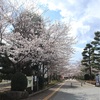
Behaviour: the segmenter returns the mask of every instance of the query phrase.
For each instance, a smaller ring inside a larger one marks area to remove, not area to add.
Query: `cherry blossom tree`
[[[2,38],[5,42],[5,45],[1,46],[0,45],[0,50],[4,55],[5,57],[5,51],[8,58],[11,63],[9,66],[15,70],[15,72],[18,71],[22,71],[26,68],[36,70],[38,74],[42,75],[43,76],[49,72],[54,73],[54,69],[58,70],[59,68],[59,73],[67,63],[68,64],[72,54],[74,51],[72,47],[72,45],[76,42],[74,42],[75,40],[72,36],[71,38],[69,34],[70,29],[69,25],[59,22],[51,23],[47,23],[45,19],[43,19],[43,17],[37,13],[31,12],[33,11],[25,10],[23,9],[20,13],[17,8],[16,10],[14,7],[15,6],[11,6],[10,12],[10,16],[6,11],[7,16],[3,18],[9,27],[8,28],[12,27],[12,30],[8,33],[2,34],[1,40]],[[3,17],[4,15],[2,10],[2,12],[1,11]],[[52,68],[52,72],[50,71]]]

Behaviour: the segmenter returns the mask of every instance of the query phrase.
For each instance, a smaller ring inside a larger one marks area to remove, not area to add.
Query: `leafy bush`
[[[23,73],[17,72],[17,74],[16,72],[12,78],[11,83],[11,90],[14,91],[24,91],[27,87],[27,79],[25,75]]]
[[[11,73],[9,74],[2,74],[0,77],[5,80],[11,80],[13,76],[13,74]]]
[[[80,80],[84,80],[84,75],[77,75],[79,76],[74,76],[74,79]]]
[[[41,75],[39,78],[39,89],[43,89],[44,85],[44,79]]]
[[[95,79],[95,75],[93,74],[91,74],[91,80],[94,80]]]
[[[33,70],[29,67],[27,67],[23,69],[23,73],[28,76],[32,76],[33,72]]]
[[[90,75],[89,74],[85,74],[84,77],[85,80],[89,80],[90,79]]]

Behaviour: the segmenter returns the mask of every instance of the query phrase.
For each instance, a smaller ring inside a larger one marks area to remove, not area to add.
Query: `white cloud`
[[[79,44],[86,44],[91,42],[89,41],[94,41],[92,40],[94,39],[89,36],[84,36],[86,37],[81,38]]]
[[[70,23],[72,28],[71,27],[71,32],[72,36],[74,36],[78,37],[79,34],[78,33],[79,30],[82,35],[87,33],[90,29],[90,26],[88,25],[83,25],[83,23],[80,19],[80,21],[73,21]]]
[[[86,14],[90,17],[95,17],[100,18],[99,7],[100,9],[100,0],[96,0],[96,3],[94,0],[90,0],[92,1],[90,2],[86,11]]]
[[[83,39],[84,40],[79,41],[79,44],[87,44],[87,41]]]
[[[78,34],[77,31],[79,28],[81,32],[81,34],[83,34],[89,31],[90,30],[90,26],[88,25],[84,25],[84,22],[89,20],[93,18],[91,17],[96,17],[100,18],[99,8],[100,0],[95,1],[93,0],[89,1],[85,0],[78,0],[80,1],[74,0],[56,0],[58,1],[52,0],[38,0],[42,2],[42,4],[48,5],[47,6],[49,10],[59,10],[60,12],[61,17],[62,15],[62,21],[66,22],[71,21],[72,29],[73,31],[74,29],[74,34],[76,35]]]
[[[78,51],[82,52],[83,50],[83,48],[75,46],[74,48],[77,52]]]

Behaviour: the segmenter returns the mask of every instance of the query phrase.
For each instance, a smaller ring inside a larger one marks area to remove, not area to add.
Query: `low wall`
[[[0,93],[0,100],[19,100],[27,98],[29,95],[27,91],[8,91],[6,92]]]

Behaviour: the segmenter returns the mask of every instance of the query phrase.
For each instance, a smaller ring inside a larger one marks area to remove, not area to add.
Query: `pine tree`
[[[15,70],[13,66],[13,62],[9,59],[9,55],[8,57],[6,50],[4,53],[0,53],[0,68],[1,66],[0,73],[3,75],[1,75],[3,79],[5,79],[10,80],[12,76],[11,75],[15,73]]]
[[[93,56],[93,67],[98,68],[96,69],[100,69],[100,32],[99,31],[94,33],[95,35],[94,39],[91,43],[93,46],[94,51]]]
[[[83,65],[86,67],[85,70],[89,70],[89,73],[91,77],[92,71],[91,72],[92,64],[92,58],[91,60],[93,51],[92,46],[91,44],[90,44],[86,44],[86,47],[85,47],[83,52],[82,53],[83,58],[82,62],[82,66]]]

